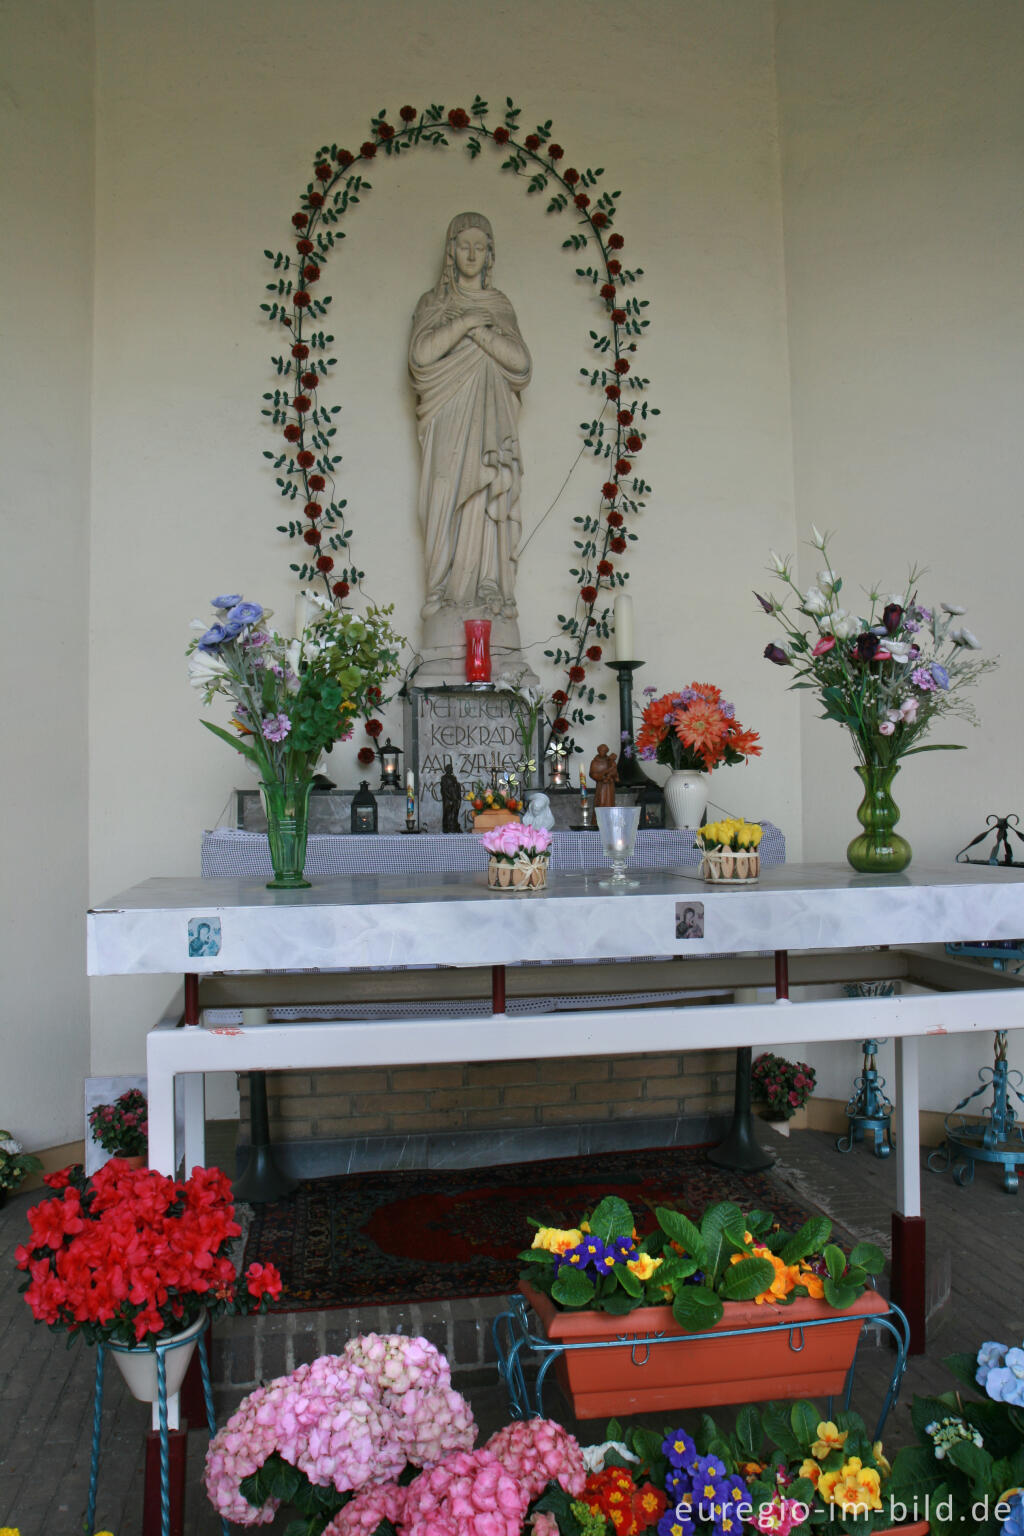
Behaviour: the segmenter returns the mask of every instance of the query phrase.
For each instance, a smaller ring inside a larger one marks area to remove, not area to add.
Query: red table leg
[[[492,1013],[504,1013],[506,1009],[506,996],[505,987],[506,983],[505,966],[495,964],[492,968]]]
[[[910,1329],[909,1354],[925,1353],[926,1339],[925,1278],[926,1268],[925,1218],[921,1216],[906,1216],[897,1211],[892,1213],[891,1299],[901,1308],[907,1317]]]

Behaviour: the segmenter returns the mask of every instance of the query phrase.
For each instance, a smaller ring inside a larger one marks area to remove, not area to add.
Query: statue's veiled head
[[[482,287],[488,288],[494,261],[494,239],[492,225],[486,217],[476,212],[467,211],[457,215],[450,221],[447,232],[441,282],[444,288],[449,289],[458,286],[460,275],[469,280],[480,271]],[[479,234],[485,239],[482,250],[480,242],[472,237]]]

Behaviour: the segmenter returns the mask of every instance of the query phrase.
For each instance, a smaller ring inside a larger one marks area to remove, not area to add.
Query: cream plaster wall
[[[0,1124],[31,1147],[75,1141],[82,1133],[82,1084],[90,1058],[83,914],[87,897],[87,714],[91,335],[93,267],[92,5],[85,0],[49,0],[44,6],[5,0],[0,5],[0,265],[4,277],[0,302],[0,527],[0,644],[5,658],[0,793],[3,815],[0,1040]]]
[[[714,677],[765,737],[765,761],[722,779],[724,803],[799,830],[797,715],[792,700],[759,696],[760,623],[743,599],[721,608],[728,580],[705,578],[698,559],[727,574],[737,554],[791,538],[793,523],[771,7],[746,3],[494,4],[312,1],[296,13],[267,0],[243,4],[101,0],[97,36],[97,269],[93,576],[91,893],[98,900],[150,874],[197,870],[200,830],[216,821],[243,769],[199,724],[182,657],[189,622],[218,590],[241,590],[291,614],[293,553],[275,530],[282,507],[260,453],[273,439],[258,414],[278,336],[260,323],[265,248],[290,240],[289,218],[321,142],[359,143],[379,107],[517,97],[527,122],[551,117],[572,161],[606,168],[609,185],[619,188],[627,257],[643,266],[653,326],[641,360],[662,415],[652,429],[643,470],[656,489],[631,564],[644,681],[665,686]],[[532,532],[519,577],[523,632],[541,653],[570,594],[572,512],[593,507],[604,474],[594,460],[579,463],[555,511],[542,519],[579,451],[578,424],[591,414],[594,399],[578,382],[598,310],[561,243],[570,229],[497,168],[495,154],[473,165],[455,149],[378,162],[324,287],[332,293],[343,474],[369,596],[397,601],[400,624],[415,636],[422,578],[414,508],[416,449],[405,356],[412,307],[436,276],[448,217],[478,206],[496,223],[499,283],[513,298],[536,365],[521,421],[527,464],[524,524]],[[93,1072],[138,1071],[146,1028],[168,993],[166,985],[115,980],[93,984]],[[618,725],[609,706],[584,741],[588,755]],[[334,755],[347,782],[354,778],[356,741]]]
[[[912,562],[929,567],[919,586],[923,599],[966,604],[968,623],[1001,665],[975,692],[980,728],[953,721],[932,739],[966,743],[968,751],[916,755],[901,768],[895,792],[916,861],[944,865],[983,827],[987,813],[1022,812],[1022,673],[1019,648],[1019,589],[1024,546],[1020,515],[1024,444],[1020,421],[1024,360],[1024,110],[1024,8],[1015,0],[778,0],[777,61],[796,496],[800,537],[806,539],[811,522],[836,531],[835,559],[853,591],[879,581],[899,589]],[[808,860],[840,859],[852,833],[856,787],[850,743],[808,703],[802,719],[803,849]],[[945,1110],[970,1089],[989,1044],[962,1039],[922,1042],[922,1104]],[[811,1052],[826,1094],[842,1094],[857,1065],[853,1047],[832,1045]],[[805,543],[801,548],[801,578],[811,581],[820,563]],[[1024,1042],[1011,1035],[1011,1060],[1024,1066]]]

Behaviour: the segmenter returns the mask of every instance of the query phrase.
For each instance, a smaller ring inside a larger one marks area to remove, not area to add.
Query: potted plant
[[[881,1273],[885,1258],[874,1244],[859,1243],[848,1256],[830,1240],[831,1224],[826,1217],[811,1217],[796,1234],[783,1233],[768,1212],[745,1213],[728,1201],[710,1206],[696,1223],[680,1212],[658,1207],[655,1230],[638,1237],[633,1215],[625,1201],[611,1195],[577,1228],[568,1231],[539,1227],[532,1247],[519,1255],[526,1265],[519,1289],[536,1312],[546,1339],[574,1346],[624,1340],[621,1347],[566,1348],[557,1361],[557,1375],[578,1417],[765,1400],[774,1396],[826,1396],[843,1389],[865,1316],[888,1314],[888,1303],[870,1286],[869,1275]],[[755,1347],[737,1329],[766,1329]],[[524,1315],[506,1314],[513,1332],[525,1325]],[[518,1336],[509,1351],[516,1355],[525,1342]],[[670,1342],[636,1346],[660,1335]]]
[[[121,1094],[113,1103],[95,1106],[89,1113],[89,1123],[92,1137],[104,1151],[137,1167],[144,1166],[148,1144],[148,1109],[146,1097],[138,1088],[132,1088]]]
[[[485,833],[480,840],[488,855],[488,886],[493,889],[519,892],[546,888],[552,840],[549,830],[536,827],[527,827],[515,820]]]
[[[791,1120],[806,1103],[816,1087],[816,1076],[813,1068],[802,1062],[791,1062],[773,1053],[762,1053],[752,1062],[751,1073],[752,1092],[756,1103],[763,1106],[764,1119],[782,1122]]]
[[[759,879],[760,867],[759,845],[762,837],[762,827],[758,824],[752,824],[736,818],[729,818],[701,826],[695,836],[695,843],[702,856],[702,877],[710,883],[745,884],[755,883]]]
[[[665,785],[665,795],[676,828],[699,828],[707,805],[709,773],[722,766],[739,764],[762,753],[758,733],[744,729],[736,717],[734,706],[722,697],[721,690],[713,685],[694,682],[682,689],[653,699],[654,689],[644,690],[649,696],[635,744],[641,759],[657,761],[673,769]]]
[[[34,1317],[54,1331],[112,1348],[133,1393],[148,1402],[156,1399],[155,1350],[187,1335],[186,1344],[174,1350],[174,1366],[180,1382],[196,1337],[208,1318],[264,1309],[281,1291],[281,1279],[274,1265],[253,1264],[238,1276],[230,1251],[241,1230],[234,1218],[230,1184],[220,1169],[198,1167],[182,1182],[148,1169],[132,1169],[114,1158],[87,1181],[80,1164],[44,1177],[55,1196],[29,1209],[30,1240],[15,1250],[16,1265],[28,1276],[21,1288]],[[175,1392],[169,1359],[167,1393]]]
[[[520,819],[524,806],[519,790],[518,779],[511,775],[505,784],[498,783],[495,774],[495,782],[490,786],[484,786],[482,782],[477,781],[465,795],[474,812],[474,830],[480,832],[488,831]]]
[[[20,1142],[7,1131],[0,1128],[0,1209],[6,1202],[8,1193],[16,1189],[27,1175],[41,1171],[42,1166],[40,1160],[32,1154],[25,1153]]]

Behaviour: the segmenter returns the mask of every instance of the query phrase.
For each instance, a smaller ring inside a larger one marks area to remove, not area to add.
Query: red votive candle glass
[[[466,639],[466,653],[465,670],[467,682],[489,682],[491,678],[490,634],[491,628],[491,620],[465,620],[464,624]]]

